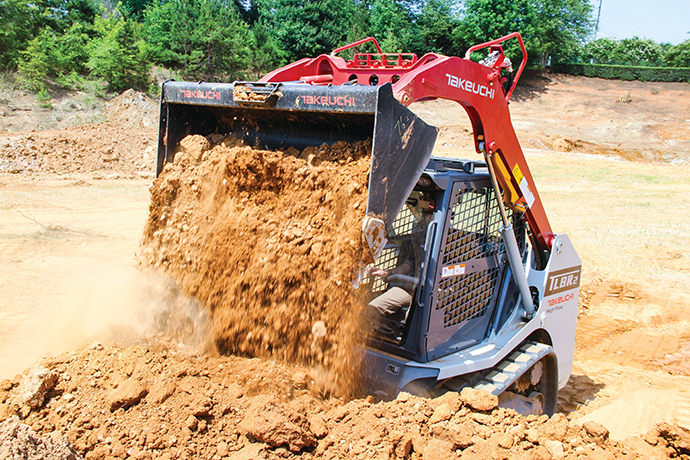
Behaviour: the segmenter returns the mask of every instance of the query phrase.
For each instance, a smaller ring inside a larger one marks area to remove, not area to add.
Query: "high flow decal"
[[[467,92],[477,94],[481,96],[493,99],[495,95],[495,90],[488,87],[469,80],[459,78],[459,77],[450,74],[446,74],[448,81],[449,86],[461,89]]]
[[[184,90],[183,88],[182,93],[185,98],[204,99],[214,99],[221,100],[221,93],[217,91],[189,90]]]
[[[545,297],[569,290],[578,288],[580,284],[580,278],[581,266],[577,266],[562,270],[555,271],[549,274],[544,295]]]
[[[301,95],[302,103],[310,105],[338,106],[355,106],[355,96],[321,96],[305,95]]]

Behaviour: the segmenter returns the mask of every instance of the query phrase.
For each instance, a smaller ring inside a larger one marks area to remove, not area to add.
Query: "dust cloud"
[[[17,311],[4,307],[1,314],[3,325],[0,341],[0,378],[10,378],[30,366],[43,356],[51,356],[64,351],[77,349],[95,341],[114,346],[127,347],[154,339],[168,341],[187,351],[208,351],[208,316],[195,300],[181,293],[170,278],[154,271],[104,262],[98,266],[89,261],[88,266],[72,265],[52,280],[65,295],[53,296],[47,291],[29,311]]]

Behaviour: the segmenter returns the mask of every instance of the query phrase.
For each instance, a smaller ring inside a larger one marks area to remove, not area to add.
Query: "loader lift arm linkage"
[[[394,98],[407,107],[414,102],[441,98],[458,102],[466,111],[472,124],[475,148],[478,153],[484,153],[491,163],[492,169],[503,191],[506,204],[513,209],[524,213],[540,256],[550,252],[554,236],[529,168],[511,123],[508,103],[527,61],[527,54],[520,33],[512,33],[501,38],[471,47],[464,59],[429,53],[420,58],[408,53],[383,53],[376,40],[370,37],[334,50],[330,55],[322,55],[315,58],[306,58],[269,73],[260,81],[267,82],[301,81],[313,85],[343,85],[354,82],[375,86],[391,82]],[[523,59],[508,89],[504,89],[501,71],[507,67],[501,43],[513,38],[517,38],[523,55]],[[345,50],[372,41],[378,52],[355,54],[354,59],[347,61],[335,55]],[[487,47],[498,56],[490,67],[469,60],[470,53]]]

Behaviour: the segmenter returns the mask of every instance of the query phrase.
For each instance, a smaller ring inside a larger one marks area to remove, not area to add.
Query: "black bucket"
[[[367,215],[383,220],[389,228],[426,166],[437,136],[437,128],[428,125],[393,97],[390,84],[375,87],[362,85],[316,86],[299,83],[198,83],[167,81],[162,86],[158,156],[156,174],[160,174],[165,163],[172,160],[178,144],[184,137],[194,134],[206,136],[216,133],[243,139],[246,144],[272,150],[294,148],[298,149],[341,141],[354,142],[372,138],[372,152]]]

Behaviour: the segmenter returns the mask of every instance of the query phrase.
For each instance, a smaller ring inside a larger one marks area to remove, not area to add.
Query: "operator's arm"
[[[407,259],[404,263],[390,270],[386,270],[375,267],[371,267],[369,271],[370,274],[375,276],[382,277],[387,277],[391,275],[396,274],[407,275],[412,272],[413,264],[411,260]]]

